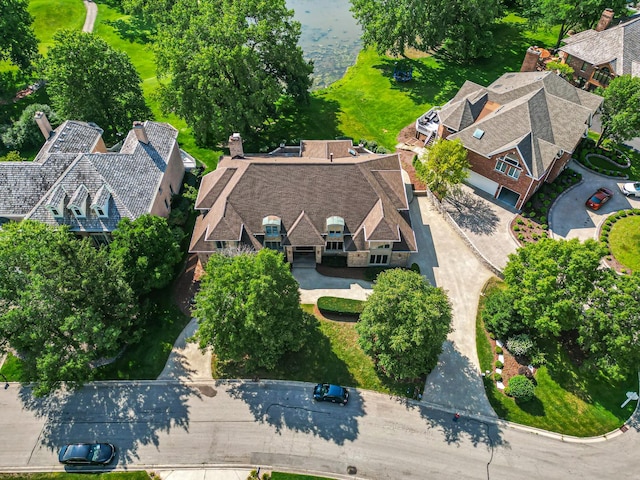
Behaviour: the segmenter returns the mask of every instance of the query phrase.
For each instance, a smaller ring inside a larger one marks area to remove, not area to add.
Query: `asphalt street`
[[[314,402],[311,398],[312,384],[272,382],[189,383],[154,381],[135,384],[108,382],[91,385],[73,394],[63,394],[44,400],[33,400],[29,390],[15,384],[0,392],[0,471],[61,470],[56,457],[59,446],[70,441],[111,441],[118,449],[116,469],[210,466],[231,464],[282,468],[290,467],[345,475],[349,466],[357,467],[356,478],[381,479],[452,479],[609,478],[637,470],[637,452],[640,444],[637,426],[613,439],[595,443],[569,443],[465,416],[454,422],[451,414],[411,402],[371,392],[352,391],[351,402],[345,407]]]

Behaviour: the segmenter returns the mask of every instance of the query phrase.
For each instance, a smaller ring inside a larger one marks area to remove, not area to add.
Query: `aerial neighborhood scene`
[[[0,0],[0,387],[0,480],[71,480],[78,473],[91,480],[522,479],[609,479],[637,472],[640,437],[640,3],[624,0],[395,0]]]

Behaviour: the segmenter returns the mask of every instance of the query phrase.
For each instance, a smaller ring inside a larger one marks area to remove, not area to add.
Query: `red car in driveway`
[[[585,205],[589,208],[595,210],[599,210],[603,204],[604,204],[615,194],[611,190],[607,188],[601,187],[586,201]]]

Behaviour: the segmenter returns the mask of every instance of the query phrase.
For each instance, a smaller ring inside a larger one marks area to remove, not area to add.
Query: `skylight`
[[[485,132],[484,131],[484,130],[478,128],[474,131],[473,136],[473,137],[477,139],[481,139]]]

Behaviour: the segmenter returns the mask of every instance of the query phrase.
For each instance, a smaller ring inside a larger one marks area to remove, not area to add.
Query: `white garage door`
[[[471,185],[479,189],[488,193],[494,197],[499,186],[498,183],[479,174],[470,170],[470,174],[465,181]]]

